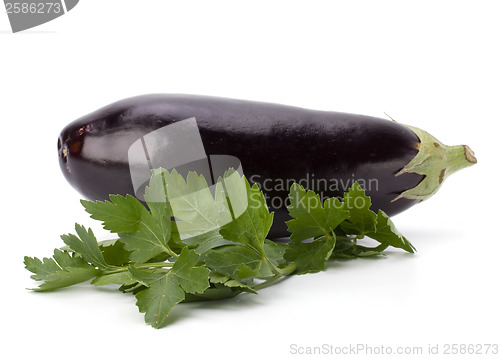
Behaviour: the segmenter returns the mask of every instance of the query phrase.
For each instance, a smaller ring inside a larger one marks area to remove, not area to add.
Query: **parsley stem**
[[[277,281],[283,277],[284,276],[279,275],[275,275],[277,276],[274,276],[268,280],[251,287],[256,291],[270,286],[271,286],[277,282]]]
[[[172,262],[156,262],[152,263],[148,263],[132,265],[138,269],[159,268],[167,267],[171,267],[175,264]],[[128,271],[128,267],[132,266],[130,264],[126,266],[113,268],[111,269],[104,270],[103,273],[105,275]]]
[[[276,266],[269,260],[268,261],[267,256],[265,259],[269,264],[271,268],[271,270],[276,274],[274,275],[285,276],[292,274],[296,269],[296,265],[294,262],[290,263],[285,267],[283,268],[279,268]]]
[[[288,265],[281,269],[278,269],[281,275],[283,276],[287,276],[292,274],[296,269],[296,265],[293,261],[292,263],[289,263]]]
[[[163,246],[164,251],[171,256],[175,258],[177,258],[180,256],[172,250],[167,246]]]
[[[175,264],[172,262],[157,262],[153,263],[148,263],[136,265],[133,266],[136,268],[145,268],[160,267],[158,268],[165,267],[171,267]]]
[[[255,290],[257,290],[261,289],[274,285],[278,281],[283,278],[283,279],[289,277],[296,269],[296,264],[294,263],[290,263],[285,267],[281,269],[277,268],[273,265],[273,269],[277,270],[277,273],[271,278],[265,281],[254,286],[251,287]]]

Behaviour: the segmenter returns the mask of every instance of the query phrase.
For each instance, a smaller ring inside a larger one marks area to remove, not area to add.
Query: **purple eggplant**
[[[63,129],[58,139],[59,159],[62,171],[71,185],[89,200],[108,200],[110,194],[138,194],[131,175],[130,148],[156,131],[187,119],[195,120],[207,160],[223,155],[239,160],[243,173],[251,183],[257,183],[265,194],[270,210],[275,211],[275,219],[270,234],[271,238],[289,236],[284,222],[290,219],[286,209],[288,192],[291,184],[297,182],[318,193],[323,198],[340,196],[357,180],[371,198],[373,211],[380,209],[392,216],[433,195],[447,176],[460,169],[474,164],[476,160],[469,146],[445,146],[424,131],[389,120],[362,115],[312,110],[276,104],[203,96],[172,94],[153,94],[134,97],[116,102],[72,122]],[[184,143],[182,152],[189,151],[189,143]],[[170,151],[168,143],[164,144],[163,151]]]

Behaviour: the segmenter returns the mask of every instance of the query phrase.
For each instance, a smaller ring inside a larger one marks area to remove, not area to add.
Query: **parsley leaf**
[[[289,213],[294,219],[287,222],[288,229],[291,233],[291,238],[293,242],[299,242],[307,239],[326,235],[327,236],[331,235],[333,230],[351,214],[345,207],[344,203],[342,203],[336,198],[331,198],[327,199],[322,203],[320,196],[311,190],[307,191],[301,186],[295,183],[291,186],[289,197],[291,203],[288,208]]]
[[[44,281],[40,286],[32,290],[39,291],[47,291],[65,287],[90,280],[98,275],[101,271],[88,263],[81,257],[74,253],[71,254],[67,252],[56,249],[52,258],[45,258],[42,260],[25,256],[24,261],[26,269],[35,274],[30,277],[36,281]]]
[[[416,251],[411,243],[403,236],[397,230],[387,214],[380,210],[376,213],[371,210],[371,201],[359,184],[356,181],[344,196],[344,201],[349,211],[349,218],[340,225],[345,234],[361,236],[365,235],[379,242],[380,246],[367,251],[363,246],[359,252],[363,255],[379,253],[391,246],[403,249],[408,252],[412,253]]]
[[[96,286],[102,286],[111,284],[124,285],[131,285],[137,282],[130,274],[130,273],[126,271],[118,272],[99,276],[90,282]]]
[[[104,243],[99,243],[99,246],[105,261],[109,264],[115,266],[121,266],[126,264],[130,262],[130,252],[124,249],[124,244],[119,240],[111,240],[103,244]]]
[[[301,186],[297,184],[293,184],[290,191],[290,205],[288,208],[289,212],[293,219],[287,222],[288,229],[291,233],[291,242],[285,253],[285,259],[296,262],[297,268],[296,274],[303,274],[321,271],[325,269],[325,263],[329,258],[334,248],[336,240],[336,236],[334,230],[339,224],[349,217],[349,212],[345,207],[345,203],[341,203],[337,198],[331,198],[327,199],[322,203],[320,196],[312,191],[307,191]],[[302,242],[307,239],[314,239],[309,242]]]
[[[335,244],[335,238],[331,236],[324,236],[309,243],[296,242],[290,245],[285,253],[285,258],[296,263],[297,269],[295,274],[302,274],[318,272],[325,270],[325,262],[329,259]]]
[[[365,191],[361,187],[358,182],[355,182],[344,195],[344,203],[349,212],[349,216],[348,220],[342,223],[342,229],[349,234],[366,234],[369,232],[374,232],[376,229],[377,217],[375,213],[370,210],[371,204],[371,199],[365,195]]]
[[[185,293],[203,293],[209,286],[209,270],[204,266],[195,267],[199,260],[199,255],[185,247],[170,270],[140,269],[133,266],[129,267],[129,272],[133,278],[148,287],[136,294],[137,302],[140,312],[145,313],[145,321],[155,328],[159,328],[165,325],[167,317],[172,307],[183,301],[185,297]]]
[[[251,187],[246,178],[241,177],[242,187],[247,195],[247,200],[237,200],[238,204],[244,201],[248,202],[248,207],[241,214],[225,225],[220,229],[220,233],[224,239],[242,244],[254,250],[263,257],[265,257],[265,252],[263,248],[264,241],[266,238],[273,222],[273,213],[269,212],[264,196],[256,184]],[[229,197],[233,197],[232,204],[235,194]]]
[[[214,272],[210,272],[209,279],[211,283],[218,284],[218,283],[231,288],[236,288],[240,290],[238,291],[243,291],[252,293],[256,294],[257,292],[251,287],[238,280],[232,279],[229,276]]]
[[[93,219],[102,221],[105,229],[118,234],[121,242],[125,244],[125,249],[131,252],[130,260],[137,263],[143,263],[163,252],[172,256],[176,256],[169,246],[171,234],[170,206],[166,196],[165,184],[163,180],[163,172],[154,172],[145,193],[145,198],[151,211],[147,210],[136,198],[129,195],[125,197],[110,194],[110,201],[102,202],[98,201],[94,202],[82,200],[82,204]]]
[[[215,271],[229,276],[232,278],[237,280],[250,277],[256,277],[261,278],[273,276],[273,271],[268,261],[257,252],[246,246],[240,245],[228,245],[214,249],[205,256],[205,260],[208,267]]]
[[[81,204],[90,215],[91,218],[102,222],[103,228],[113,233],[128,232],[133,232],[138,230],[141,224],[141,218],[145,213],[146,209],[141,203],[141,202],[131,195],[127,195],[124,197],[120,195],[110,195],[110,201],[94,201],[80,200]]]
[[[230,203],[240,211],[245,207],[241,206],[236,207],[243,202],[247,203],[245,210],[233,220],[222,227],[219,232],[225,240],[232,242],[231,244],[214,248],[203,255],[207,265],[213,271],[227,275],[236,280],[252,277],[259,278],[271,277],[280,271],[273,262],[268,259],[264,244],[273,221],[273,213],[269,212],[264,196],[257,185],[251,186],[245,178],[238,175],[239,183],[233,179],[232,185],[226,187]],[[242,193],[240,187],[244,187],[244,191]]]
[[[363,257],[377,255],[390,246],[401,248],[409,252],[414,252],[414,247],[397,231],[389,217],[382,211],[376,213],[371,210],[371,201],[359,184],[355,182],[344,195],[343,202],[335,198],[329,198],[321,202],[320,196],[312,191],[307,191],[302,187],[296,184],[291,187],[289,212],[293,219],[287,222],[288,229],[291,233],[291,242],[285,252],[285,259],[295,262],[297,266],[296,274],[301,274],[321,271],[325,269],[325,262],[331,257],[335,258],[346,257]],[[365,235],[374,239],[380,243],[376,248],[370,248],[357,244]]]
[[[378,241],[382,244],[402,249],[408,252],[412,253],[416,251],[415,247],[398,231],[393,223],[385,212],[379,210],[377,214],[377,222],[375,230],[366,234],[368,236]]]
[[[61,235],[62,240],[73,250],[79,254],[88,262],[92,264],[97,267],[104,268],[109,268],[109,266],[106,262],[99,247],[96,239],[91,229],[86,230],[82,225],[76,224],[75,229],[78,235],[78,237],[72,234]]]
[[[188,237],[217,230],[223,225],[231,220],[231,216],[222,184],[223,183],[219,180],[215,187],[215,196],[213,196],[207,183],[203,175],[199,175],[194,172],[188,172],[186,180],[174,169],[171,173],[161,168],[159,171],[164,177],[171,207],[172,207],[173,216],[178,220],[176,224],[181,237]]]

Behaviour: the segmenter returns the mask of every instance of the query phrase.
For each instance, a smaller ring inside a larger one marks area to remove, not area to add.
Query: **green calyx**
[[[452,174],[461,169],[474,165],[477,161],[472,150],[466,145],[447,146],[443,144],[431,135],[423,130],[411,126],[407,126],[415,133],[420,140],[418,148],[419,152],[407,165],[395,175],[398,176],[407,173],[415,173],[426,176],[418,185],[411,189],[405,191],[392,201],[395,201],[401,198],[412,199],[416,199],[422,201],[427,199],[436,193],[445,179]]]

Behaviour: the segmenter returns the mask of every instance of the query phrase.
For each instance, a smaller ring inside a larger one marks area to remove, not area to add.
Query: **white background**
[[[422,346],[425,353],[429,345],[462,344],[500,344],[500,323],[498,205],[498,131],[500,90],[499,1],[248,1],[82,0],[73,10],[59,19],[25,32],[12,35],[6,13],[0,12],[0,71],[2,267],[2,351],[18,356],[50,352],[51,357],[134,356],[178,357],[184,354],[213,357],[290,357],[292,343],[300,346],[369,344],[373,347]],[[425,129],[447,144],[467,144],[475,151],[479,163],[450,177],[435,197],[393,218],[398,228],[419,250],[415,255],[394,252],[382,259],[329,263],[327,272],[291,278],[256,295],[243,295],[230,301],[175,306],[168,326],[158,331],[146,325],[132,297],[107,288],[96,289],[87,284],[41,295],[24,289],[35,286],[23,266],[23,256],[51,256],[53,248],[63,245],[58,235],[72,231],[75,221],[90,226],[104,239],[99,223],[90,221],[79,203],[80,197],[63,178],[57,162],[56,139],[62,127],[74,119],[120,98],[152,92],[193,93],[267,101],[319,109],[351,112],[384,117],[384,111],[399,121]]]

